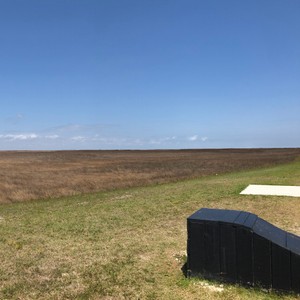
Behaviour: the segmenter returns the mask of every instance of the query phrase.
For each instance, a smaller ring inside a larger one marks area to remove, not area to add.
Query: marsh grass
[[[0,152],[0,203],[16,202],[53,197],[69,196],[95,192],[112,190],[170,182],[175,182],[182,179],[197,178],[208,175],[219,174],[240,170],[250,169],[290,162],[300,155],[300,149],[227,149],[209,150],[167,150],[145,151],[60,151],[40,152],[34,151]]]
[[[252,212],[274,224],[296,234],[300,235],[300,198],[282,197],[252,196],[239,195],[240,191],[250,183],[289,184],[300,185],[300,161],[288,164],[254,171],[233,173],[146,187],[142,187],[53,199],[0,205],[0,299],[206,299],[297,299],[297,295],[285,294],[267,293],[259,289],[249,289],[235,285],[221,285],[217,282],[185,278],[181,270],[186,258],[186,218],[201,207],[222,208],[244,210]]]

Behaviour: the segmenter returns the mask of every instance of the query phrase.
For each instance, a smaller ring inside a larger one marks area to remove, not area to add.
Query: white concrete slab
[[[281,196],[285,196],[300,197],[300,186],[289,186],[269,185],[254,185],[250,184],[247,188],[243,190],[240,194],[249,195],[264,195]]]

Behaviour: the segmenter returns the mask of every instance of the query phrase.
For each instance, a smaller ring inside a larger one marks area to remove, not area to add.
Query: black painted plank
[[[272,287],[279,290],[290,290],[291,288],[291,262],[290,251],[279,246],[275,244],[272,244]]]

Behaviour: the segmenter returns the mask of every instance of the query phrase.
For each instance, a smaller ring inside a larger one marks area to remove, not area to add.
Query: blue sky
[[[0,0],[0,150],[104,149],[213,148],[244,147],[300,147],[300,0],[142,0]]]

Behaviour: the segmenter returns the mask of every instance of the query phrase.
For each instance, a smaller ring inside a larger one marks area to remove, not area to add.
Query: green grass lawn
[[[220,175],[168,184],[63,198],[2,205],[0,207],[0,299],[231,299],[297,299],[297,295],[281,295],[254,289],[249,289],[234,285],[228,285],[196,279],[186,279],[180,270],[186,259],[186,217],[202,207],[236,209],[255,213],[273,224],[293,233],[300,235],[300,199],[290,197],[242,196],[238,193],[249,184],[271,184],[300,185],[300,161],[291,164],[253,171]]]

